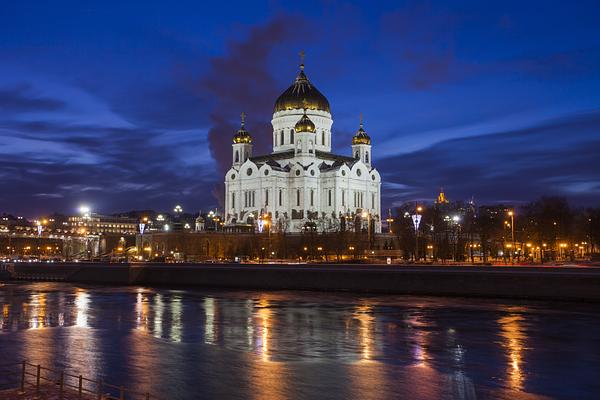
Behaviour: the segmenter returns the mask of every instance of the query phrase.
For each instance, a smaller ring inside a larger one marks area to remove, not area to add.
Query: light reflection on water
[[[594,374],[600,367],[600,357],[597,340],[600,335],[600,311],[595,306],[549,303],[510,304],[504,302],[382,296],[361,297],[348,294],[181,290],[117,287],[75,287],[63,284],[10,284],[0,288],[0,347],[7,360],[18,361],[24,359],[51,366],[68,366],[91,377],[102,375],[108,381],[149,390],[166,398],[194,398],[199,389],[207,398],[248,398],[263,399],[344,398],[383,399],[396,396],[416,399],[539,398],[548,395],[564,398],[594,398],[600,389]],[[556,384],[561,379],[569,379],[570,385]]]
[[[522,308],[515,309],[514,307],[511,307],[508,314],[499,318],[498,322],[501,329],[500,334],[503,339],[502,344],[505,349],[505,353],[507,357],[506,368],[507,379],[512,389],[523,390],[523,383],[525,378],[523,370],[526,334],[523,327],[524,317],[516,311],[523,311]]]

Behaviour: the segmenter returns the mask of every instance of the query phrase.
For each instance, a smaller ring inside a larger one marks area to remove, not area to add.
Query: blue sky
[[[53,211],[72,212],[83,201],[104,212],[151,208],[169,210],[178,202],[190,211],[217,207],[222,196],[222,177],[230,161],[230,144],[241,110],[248,114],[248,127],[256,140],[255,154],[270,151],[270,121],[274,100],[296,77],[299,50],[306,50],[306,74],[332,103],[334,144],[337,153],[347,153],[361,111],[373,143],[374,163],[383,176],[384,208],[412,200],[432,200],[442,185],[451,199],[474,199],[479,203],[528,201],[545,194],[565,196],[578,205],[598,205],[600,198],[600,29],[598,2],[334,2],[157,2],[28,2],[7,3],[0,14],[0,202],[0,210],[33,216]]]

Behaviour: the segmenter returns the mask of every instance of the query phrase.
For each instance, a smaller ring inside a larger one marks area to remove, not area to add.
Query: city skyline
[[[306,50],[306,67],[312,80],[333,104],[333,150],[341,152],[348,148],[363,112],[366,130],[374,141],[373,158],[382,176],[382,209],[387,209],[408,201],[432,201],[443,186],[451,199],[475,199],[478,203],[521,203],[546,195],[566,196],[574,205],[597,205],[600,199],[600,172],[592,167],[600,155],[600,90],[600,30],[593,21],[599,6],[590,2],[541,8],[531,4],[490,5],[437,3],[433,5],[383,3],[376,10],[365,3],[306,3],[295,5],[268,3],[219,5],[207,16],[201,6],[186,2],[175,5],[83,5],[76,3],[55,9],[45,4],[9,5],[0,28],[5,41],[0,46],[6,60],[0,66],[0,175],[6,189],[0,195],[1,211],[32,216],[56,212],[71,213],[83,202],[104,213],[144,209],[170,210],[176,203],[191,211],[222,207],[223,174],[229,166],[231,137],[239,127],[239,113],[244,111],[259,154],[267,150],[270,142],[273,100],[290,84],[299,63],[298,51]]]

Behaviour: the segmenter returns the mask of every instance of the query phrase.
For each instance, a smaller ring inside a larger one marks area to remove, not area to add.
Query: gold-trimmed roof
[[[366,132],[363,127],[362,115],[361,113],[360,119],[360,123],[358,131],[357,131],[352,140],[352,144],[354,145],[363,144],[369,145],[371,144],[371,140],[369,136]]]
[[[240,143],[252,143],[252,138],[250,134],[245,128],[245,114],[243,111],[241,114],[241,126],[240,128],[234,136],[233,139],[233,143],[239,144]]]
[[[327,99],[309,80],[304,72],[304,65],[300,64],[300,71],[293,84],[278,97],[275,103],[274,112],[307,108],[305,109],[324,111],[330,113],[330,106]],[[306,108],[304,105],[306,102]]]

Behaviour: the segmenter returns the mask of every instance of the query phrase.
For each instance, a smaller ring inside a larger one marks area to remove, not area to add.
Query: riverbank
[[[55,264],[15,263],[5,265],[5,269],[11,274],[12,279],[60,281],[79,283],[121,285],[190,286],[269,290],[292,290],[347,291],[361,293],[379,293],[421,295],[556,300],[600,302],[600,268],[590,267],[554,267],[538,266],[524,267],[417,265],[392,265],[288,264],[136,264],[71,263]]]

